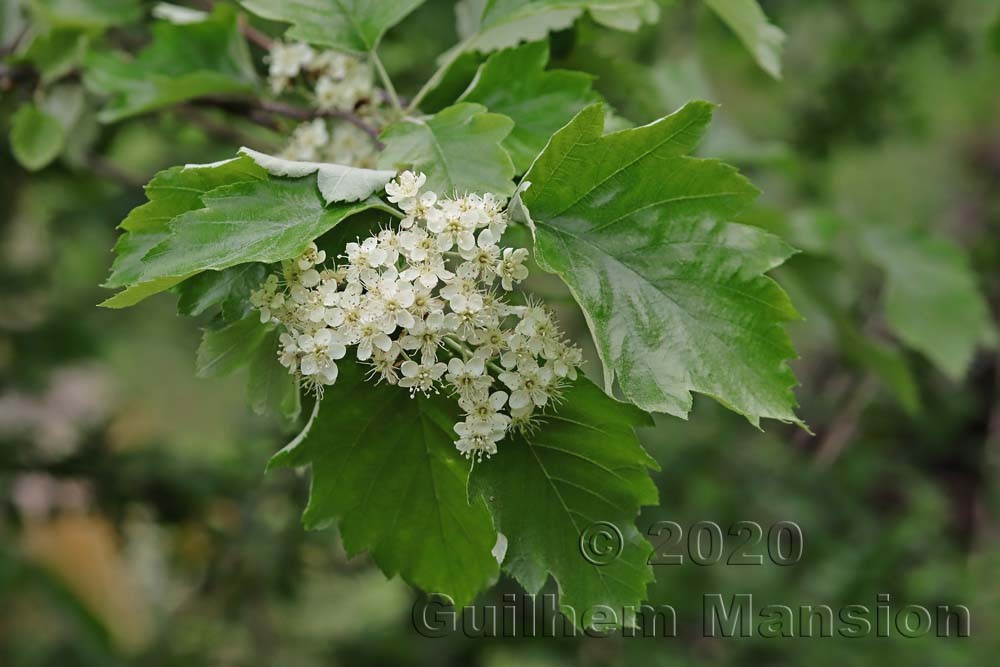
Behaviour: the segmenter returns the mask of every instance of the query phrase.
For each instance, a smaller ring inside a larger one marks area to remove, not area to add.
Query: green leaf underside
[[[395,176],[395,172],[387,170],[374,170],[344,165],[290,160],[265,154],[244,147],[238,152],[249,157],[272,175],[296,178],[316,174],[318,187],[326,203],[351,202],[362,200],[384,189],[385,185]]]
[[[889,327],[906,345],[922,353],[950,378],[958,382],[966,372],[977,346],[988,337],[992,329],[987,305],[976,283],[975,276],[963,251],[947,239],[915,231],[887,228],[868,228],[864,236],[867,255],[886,273],[885,309]]]
[[[459,416],[454,400],[442,396],[410,398],[407,390],[387,385],[375,385],[363,378],[363,368],[351,359],[341,364],[337,384],[327,388],[320,407],[305,437],[275,455],[269,467],[312,465],[311,496],[302,520],[308,528],[322,528],[337,519],[346,550],[352,555],[367,550],[388,577],[399,573],[406,581],[426,591],[450,595],[459,606],[466,603],[497,578],[498,565],[491,553],[497,535],[482,498],[469,499],[467,487],[470,464],[455,450],[453,426]]]
[[[248,363],[252,355],[266,338],[270,328],[259,321],[259,317],[252,314],[245,318],[218,329],[210,329],[205,332],[197,353],[196,363],[198,377],[219,377],[227,375]]]
[[[781,79],[781,55],[786,36],[781,29],[771,24],[756,0],[705,0],[706,4],[732,29],[762,69],[776,79]]]
[[[43,168],[53,161],[61,152],[64,141],[64,131],[57,119],[32,104],[25,104],[18,109],[12,118],[10,135],[11,151],[19,163],[27,169],[33,171]]]
[[[733,168],[721,162],[687,157],[710,121],[712,105],[693,101],[674,114],[646,126],[602,136],[604,114],[599,104],[587,108],[555,135],[523,179],[532,185],[519,195],[531,215],[538,265],[563,277],[585,314],[605,368],[606,388],[610,391],[616,376],[624,395],[641,408],[686,417],[691,407],[691,391],[708,394],[757,425],[761,416],[797,423],[792,387],[796,381],[785,361],[795,355],[782,323],[799,317],[783,290],[763,273],[782,263],[794,251],[777,237],[755,228],[724,221],[755,198],[757,190]]]
[[[427,181],[425,187],[443,197],[476,193],[490,192],[509,197],[513,192],[514,167],[510,157],[501,144],[509,136],[514,124],[507,116],[488,112],[480,104],[460,103],[445,109],[426,120],[409,119],[395,123],[384,130],[381,137],[386,146],[378,160],[379,168],[396,170],[409,169],[427,174]]]
[[[259,287],[266,277],[266,266],[259,263],[249,263],[228,268],[221,271],[210,271],[199,274],[181,283],[178,289],[178,313],[182,315],[195,316],[220,308],[225,321],[234,321],[243,317],[247,313],[246,308],[250,292]]]
[[[295,422],[301,411],[300,395],[297,379],[288,369],[281,365],[277,357],[279,331],[274,327],[263,339],[249,360],[248,387],[248,399],[254,412],[262,415],[273,414],[283,418],[287,422]]]
[[[254,92],[257,78],[248,48],[238,26],[236,12],[230,7],[219,5],[208,20],[180,25],[162,21],[154,24],[152,44],[133,60],[126,60],[123,55],[112,53],[93,53],[88,56],[85,81],[93,91],[112,97],[97,117],[103,122],[111,122],[203,96],[237,94]]]
[[[301,409],[297,378],[279,363],[277,352],[279,331],[274,325],[261,323],[256,313],[250,313],[244,318],[217,328],[206,330],[197,353],[196,364],[197,372],[200,377],[217,377],[226,375],[249,365],[247,395],[250,404],[255,413],[275,415],[290,423],[297,418]]]
[[[264,18],[292,24],[285,37],[345,51],[362,52],[373,50],[378,44],[385,32],[422,4],[424,0],[241,0],[241,4],[250,11]]]
[[[561,70],[544,71],[550,55],[547,42],[537,42],[495,53],[480,68],[475,78],[458,101],[480,103],[491,111],[508,116],[515,122],[511,133],[504,141],[504,145],[510,154],[518,174],[523,173],[542,149],[554,132],[564,125],[586,105],[598,100],[598,95],[590,89],[594,77],[586,73]]]
[[[563,401],[554,412],[544,415],[540,429],[527,437],[509,435],[500,444],[497,456],[474,466],[469,489],[487,499],[498,529],[509,539],[503,567],[531,593],[540,590],[550,575],[558,582],[562,604],[572,606],[579,614],[600,604],[618,610],[637,605],[646,598],[646,586],[655,578],[647,561],[652,549],[633,526],[640,506],[657,504],[657,491],[647,471],[657,465],[641,447],[632,427],[653,424],[646,413],[612,399],[583,377],[566,390]],[[595,565],[585,559],[580,548],[581,533],[595,522],[615,523],[624,536],[622,553],[609,564]]]

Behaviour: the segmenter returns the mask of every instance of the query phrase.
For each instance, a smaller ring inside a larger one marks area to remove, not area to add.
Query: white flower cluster
[[[317,52],[307,44],[299,42],[287,43],[275,40],[266,59],[269,64],[269,80],[273,94],[281,94],[296,80],[302,79],[313,92],[317,106],[321,109],[353,109],[360,101],[370,99],[375,92],[373,71],[369,65],[351,56],[333,51]]]
[[[283,324],[279,353],[280,362],[318,392],[338,379],[337,361],[345,357],[348,346],[356,346],[356,359],[372,366],[369,376],[419,393],[437,393],[443,385],[456,396],[465,416],[455,427],[457,448],[467,457],[490,457],[509,428],[528,428],[536,411],[557,399],[565,381],[575,379],[582,360],[580,349],[567,343],[549,311],[539,303],[509,304],[502,295],[527,277],[527,249],[504,247],[498,244],[507,226],[503,200],[489,194],[441,200],[431,191],[421,191],[425,176],[405,172],[386,186],[387,197],[405,213],[399,230],[389,229],[347,245],[341,263],[328,267],[326,253],[313,244],[296,260],[284,263],[282,279],[273,274],[250,298],[264,321]]]
[[[281,94],[298,81],[303,84],[316,108],[324,111],[337,110],[354,112],[378,121],[380,99],[375,86],[373,70],[369,64],[348,55],[332,51],[316,51],[307,44],[299,42],[287,43],[275,41],[267,58],[269,65],[269,80],[274,94]],[[359,128],[349,123],[318,118],[300,124],[293,133],[289,142],[280,155],[287,159],[302,161],[327,161],[367,168],[375,168],[376,149],[371,139]]]
[[[355,125],[345,122],[329,122],[321,117],[301,124],[293,132],[289,141],[278,156],[290,160],[316,162],[330,162],[371,169],[376,167],[377,150],[371,138]]]

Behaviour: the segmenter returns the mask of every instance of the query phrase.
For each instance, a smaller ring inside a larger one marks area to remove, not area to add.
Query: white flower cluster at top
[[[287,146],[279,153],[280,157],[291,160],[314,162],[329,162],[371,169],[376,167],[377,150],[370,137],[353,124],[346,122],[329,122],[321,117],[301,124],[293,132]]]
[[[284,263],[282,279],[273,273],[250,297],[264,322],[280,323],[286,331],[280,337],[279,361],[318,393],[338,379],[337,361],[345,357],[348,346],[356,346],[356,359],[371,365],[370,377],[426,394],[445,386],[456,396],[465,418],[455,425],[457,447],[466,457],[490,457],[509,428],[528,428],[536,411],[557,399],[565,381],[575,379],[582,358],[580,349],[566,342],[548,309],[531,300],[522,305],[509,304],[502,296],[527,277],[527,249],[503,247],[499,243],[507,225],[504,201],[490,194],[440,199],[431,191],[421,191],[425,175],[404,172],[386,186],[387,197],[405,213],[398,231],[388,228],[363,240],[347,244],[340,263],[328,266],[326,253],[313,244],[296,260]]]
[[[379,100],[371,65],[354,57],[334,51],[316,51],[306,43],[274,41],[267,59],[269,66],[269,80],[273,94],[281,94],[297,82],[303,83],[316,107],[322,111],[339,110],[377,117]],[[374,167],[376,151],[371,139],[359,128],[347,122],[330,122],[326,119],[319,118],[303,123],[297,127],[281,156],[287,159],[306,161],[328,161],[368,168]]]
[[[351,56],[334,51],[316,52],[310,45],[300,42],[286,43],[275,40],[267,57],[269,65],[269,80],[273,94],[280,94],[295,81],[301,78],[314,90],[317,106],[321,109],[353,109],[360,100],[371,98],[375,91],[373,74],[369,65]]]

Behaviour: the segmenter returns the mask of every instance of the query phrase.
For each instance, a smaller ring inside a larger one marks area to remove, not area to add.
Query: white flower
[[[438,311],[442,311],[445,305],[443,300],[434,295],[432,290],[421,285],[417,285],[414,289],[414,301],[410,309],[415,316],[420,317]]]
[[[349,103],[353,101],[350,95],[353,91],[349,90],[340,82],[326,76],[321,76],[317,82],[315,89],[316,103],[319,108],[323,110],[330,110],[340,108],[347,108]]]
[[[420,189],[426,181],[426,177],[424,173],[415,174],[410,171],[403,171],[397,178],[389,182],[385,187],[389,202],[398,203],[405,212],[408,207],[412,207],[416,206]]]
[[[493,270],[499,261],[500,249],[495,243],[492,232],[488,229],[483,229],[479,234],[475,247],[460,250],[460,254],[466,261],[457,273],[462,276],[467,276],[477,280],[481,278],[491,282]]]
[[[313,50],[306,43],[296,43],[286,44],[276,39],[273,43],[267,58],[269,65],[269,76],[273,78],[290,79],[298,76],[302,68],[308,66],[314,56]]]
[[[401,253],[401,246],[399,236],[396,231],[390,228],[385,228],[380,231],[377,236],[379,247],[383,249],[386,253],[385,266],[394,267],[398,261]]]
[[[282,333],[279,337],[279,360],[282,365],[288,368],[292,372],[296,371],[298,367],[298,357],[299,349],[296,343],[295,336],[288,333]]]
[[[359,244],[355,242],[347,243],[345,249],[345,255],[349,263],[346,276],[349,281],[365,280],[377,280],[377,274],[372,270],[384,264],[387,258],[387,252],[379,246],[377,237],[369,237]]]
[[[437,249],[436,244],[426,230],[420,227],[400,231],[397,241],[399,246],[400,253],[409,260],[416,262],[424,261],[429,257],[437,254]]]
[[[392,348],[393,342],[377,323],[373,322],[361,324],[358,329],[357,340],[357,360],[362,361],[370,359],[375,348],[387,352]]]
[[[464,362],[458,358],[452,358],[448,363],[448,372],[445,378],[453,386],[460,397],[474,397],[487,392],[491,383],[491,378],[485,372],[485,361],[481,356],[475,355],[470,359]]]
[[[329,142],[329,136],[326,121],[320,117],[311,121],[300,124],[293,133],[288,146],[282,151],[281,156],[287,159],[307,161],[311,161],[318,158],[320,150]]]
[[[527,407],[533,403],[536,407],[544,407],[549,399],[548,390],[552,382],[552,369],[526,366],[515,372],[509,371],[499,374],[498,379],[511,389],[509,402],[512,409],[517,409]]]
[[[397,326],[406,329],[414,326],[415,318],[407,309],[412,306],[415,298],[413,286],[409,282],[398,279],[395,269],[391,269],[380,278],[377,289],[378,299],[378,307],[382,314],[381,319],[383,330],[387,333],[392,333]]]
[[[303,376],[317,376],[321,383],[329,385],[335,383],[338,373],[338,369],[335,360],[343,358],[347,352],[345,346],[335,341],[330,329],[324,329],[317,331],[314,335],[304,334],[298,337],[296,342],[302,353],[299,363],[300,371]]]
[[[403,209],[407,214],[400,222],[401,229],[409,229],[420,219],[429,220],[439,215],[440,211],[434,207],[437,200],[437,194],[431,191],[425,191],[416,200],[412,201],[408,199],[406,200],[407,206]]]
[[[409,388],[412,394],[418,391],[427,394],[434,390],[434,383],[441,378],[447,369],[446,365],[440,362],[429,364],[418,364],[411,360],[407,360],[400,367],[403,377],[398,381],[399,386]]]
[[[560,348],[559,354],[551,359],[550,363],[555,376],[561,378],[567,378],[571,380],[576,380],[577,376],[577,368],[583,363],[582,352],[579,348],[572,346],[563,344]]]
[[[506,349],[509,332],[503,330],[497,325],[486,328],[482,328],[476,329],[468,339],[470,343],[476,347],[477,352],[487,358],[491,358],[501,354]]]
[[[474,234],[476,228],[474,222],[470,221],[467,213],[456,212],[450,215],[446,214],[427,219],[427,229],[437,235],[438,249],[444,253],[456,245],[462,250],[470,250],[475,247],[476,241]]]
[[[440,296],[447,300],[454,308],[454,303],[456,299],[461,298],[468,299],[474,296],[479,296],[479,307],[481,308],[482,295],[479,293],[477,282],[474,278],[458,276],[447,281],[445,287],[441,288],[439,292]]]
[[[521,248],[516,249],[508,248],[504,248],[502,259],[497,264],[495,268],[495,272],[501,279],[501,284],[505,290],[510,291],[513,289],[513,283],[522,281],[528,277],[528,269],[523,265],[528,256],[528,250]]]
[[[444,336],[452,329],[449,324],[458,324],[448,319],[441,310],[430,313],[425,319],[416,320],[409,329],[409,333],[401,338],[401,346],[407,350],[420,350],[422,364],[433,363],[437,360],[437,350],[442,344]],[[454,318],[453,314],[449,317]]]
[[[458,336],[464,340],[469,338],[476,329],[481,328],[489,323],[488,312],[483,309],[483,296],[479,293],[468,296],[460,294],[455,296],[450,303],[452,309],[458,320],[458,326],[456,330]]]
[[[353,66],[352,62],[357,60],[349,56],[332,50],[328,50],[320,53],[313,59],[309,66],[310,71],[321,74],[327,77],[338,80],[343,79],[347,74],[348,68]]]
[[[393,385],[397,384],[399,377],[396,361],[400,355],[401,349],[398,343],[393,342],[389,349],[384,351],[378,348],[374,349],[371,361],[372,365],[372,371],[369,375],[378,375],[378,381],[383,379]]]
[[[501,355],[501,364],[504,368],[511,369],[518,367],[525,366],[535,361],[534,356],[531,351],[527,338],[521,334],[512,334],[506,341],[507,347],[507,351]]]
[[[363,168],[375,168],[376,164],[377,151],[374,142],[365,132],[352,123],[336,123],[333,128],[328,142],[323,152],[324,161],[350,165]]]
[[[505,430],[510,422],[510,418],[501,412],[508,399],[508,394],[503,391],[497,391],[490,394],[483,393],[473,397],[459,397],[459,406],[466,412],[467,420],[471,420],[489,425],[491,430]]]
[[[323,264],[326,260],[326,252],[319,249],[315,243],[311,242],[299,257],[296,262],[299,270],[304,271],[310,270],[314,267]]]
[[[459,437],[455,444],[460,453],[469,458],[475,457],[477,461],[481,461],[484,457],[488,458],[497,453],[497,443],[504,437],[504,431],[491,430],[478,423],[466,421],[455,424],[454,428]]]
[[[417,281],[426,288],[430,289],[435,287],[439,281],[449,280],[455,276],[449,271],[441,257],[429,257],[418,264],[413,264],[401,273],[401,278],[408,281]]]

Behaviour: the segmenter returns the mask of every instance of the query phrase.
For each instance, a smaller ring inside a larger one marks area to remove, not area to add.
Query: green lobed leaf
[[[84,29],[98,29],[127,24],[139,19],[142,11],[141,4],[133,0],[31,0],[30,5],[38,19],[50,27]]]
[[[878,378],[905,411],[915,415],[920,406],[919,387],[902,348],[867,331],[854,320],[857,290],[848,278],[859,273],[856,269],[839,261],[829,254],[835,244],[836,233],[843,229],[840,219],[826,212],[801,213],[790,219],[776,214],[757,218],[758,222],[766,220],[772,223],[769,229],[779,229],[782,237],[791,240],[805,251],[781,267],[781,282],[803,314],[802,333],[794,337],[815,350],[827,352],[832,339],[819,333],[824,330],[835,336],[834,340],[849,364]]]
[[[545,38],[549,32],[570,27],[583,12],[588,10],[599,20],[610,27],[633,30],[638,27],[638,21],[655,19],[659,12],[651,9],[649,0],[494,0],[487,2],[480,0],[465,0],[456,6],[460,33],[464,40],[459,48],[466,50],[490,51],[514,46],[523,41],[537,41]],[[626,20],[613,20],[612,16],[616,14]]]
[[[976,284],[976,279],[963,250],[947,239],[915,230],[869,227],[863,235],[866,255],[886,273],[885,307],[888,326],[904,344],[922,353],[953,380],[960,380],[967,370],[977,346],[988,339],[993,331],[986,303]]]
[[[777,237],[758,229],[724,221],[755,198],[758,191],[733,168],[721,162],[687,157],[711,120],[712,105],[697,101],[652,124],[603,136],[604,114],[599,104],[587,108],[554,136],[523,179],[530,184],[513,204],[513,211],[525,204],[534,235],[536,260],[543,269],[560,274],[583,309],[603,363],[607,390],[611,391],[616,377],[625,396],[641,408],[686,417],[692,405],[691,391],[709,395],[757,425],[761,416],[797,423],[792,387],[796,381],[785,361],[795,354],[782,324],[798,316],[783,290],[763,273],[780,264],[795,251]]]
[[[502,144],[513,128],[512,120],[500,114],[489,113],[479,104],[459,103],[445,109],[425,120],[408,119],[392,124],[384,130],[381,137],[386,146],[378,160],[379,168],[399,170],[408,169],[425,173],[427,177],[426,188],[442,196],[462,195],[467,192],[492,193],[509,197],[513,192],[514,165]]]
[[[308,528],[322,528],[337,520],[346,551],[352,555],[367,550],[386,576],[400,575],[408,582],[425,591],[450,595],[461,606],[498,577],[498,563],[491,553],[497,536],[483,499],[468,497],[469,463],[455,450],[453,426],[459,415],[454,401],[441,396],[411,398],[405,389],[387,385],[375,385],[365,380],[363,367],[351,360],[342,363],[337,383],[328,389],[304,435],[274,456],[268,468],[310,465],[313,471],[310,498],[302,520]]]
[[[550,575],[557,581],[562,603],[580,611],[604,604],[618,611],[639,605],[646,597],[646,586],[655,578],[647,562],[652,548],[633,526],[641,506],[657,504],[657,491],[647,471],[659,468],[653,459],[643,450],[632,428],[652,424],[649,416],[634,407],[614,401],[586,378],[581,378],[565,391],[564,399],[553,413],[544,415],[541,427],[529,436],[507,436],[494,457],[475,466],[470,481],[471,491],[487,499],[498,529],[507,537],[508,547],[502,566],[532,594],[540,590]],[[582,553],[581,538],[597,522],[613,523],[622,533],[622,550],[618,557],[603,565],[592,564]]]
[[[995,54],[1000,54],[1000,15],[993,20],[993,21],[989,27],[987,33],[987,41],[989,46]]]
[[[782,30],[770,22],[756,0],[704,0],[709,7],[732,29],[762,69],[776,79],[781,79],[781,55],[786,36]]]
[[[310,242],[353,214],[372,208],[391,211],[380,199],[371,198],[355,203],[341,203],[327,206],[314,178],[271,178],[247,156],[211,165],[191,165],[162,172],[150,184],[153,193],[150,203],[133,211],[121,226],[128,231],[116,245],[117,258],[106,286],[128,288],[101,304],[108,307],[125,307],[182,282],[204,271],[220,271],[240,264],[257,262],[269,264],[296,256]],[[160,192],[170,193],[161,201]]]
[[[844,333],[842,337],[846,357],[860,367],[869,369],[890,391],[901,407],[910,415],[916,415],[920,407],[919,386],[906,360],[903,350],[897,346],[877,339],[867,337],[862,334]]]
[[[153,42],[133,60],[128,60],[123,54],[96,52],[87,55],[85,82],[91,90],[111,98],[97,117],[103,122],[111,122],[203,96],[248,93],[255,91],[257,77],[248,48],[239,28],[236,13],[230,6],[219,5],[207,20],[184,24],[159,21],[153,26]]]
[[[210,165],[179,166],[157,173],[145,188],[148,202],[132,210],[119,227],[125,231],[115,246],[116,257],[105,287],[126,289],[105,301],[100,305],[117,308],[130,306],[153,294],[171,288],[189,276],[184,275],[167,277],[141,284],[142,260],[147,253],[169,236],[169,223],[177,216],[202,207],[201,196],[211,190],[224,185],[267,178],[265,172],[246,157],[239,158]]]
[[[143,256],[139,281],[144,282],[174,276],[185,276],[207,270],[220,270],[247,262],[273,263],[294,257],[302,252],[308,243],[353,214],[371,208],[386,208],[379,199],[369,199],[362,202],[337,204],[327,208],[312,179],[304,178],[245,182],[219,187],[202,196],[203,208],[185,213],[173,219],[169,224],[170,234]]]
[[[656,0],[645,0],[635,5],[626,7],[602,8],[596,5],[590,8],[590,15],[598,23],[605,26],[625,31],[637,31],[645,23],[655,23],[659,18],[659,6]]]
[[[456,56],[451,62],[445,65],[438,80],[434,83],[419,104],[420,109],[426,113],[433,114],[451,105],[468,87],[474,78],[485,58],[482,54],[474,51],[468,51]]]
[[[21,106],[14,114],[11,123],[10,141],[12,154],[22,166],[31,171],[42,169],[53,161],[61,152],[65,137],[63,127],[56,118],[30,103]]]
[[[264,18],[292,24],[286,34],[287,38],[347,51],[364,52],[375,49],[385,32],[422,4],[424,0],[240,0],[242,5],[252,12]]]
[[[70,73],[81,62],[91,38],[86,32],[73,28],[54,29],[36,36],[18,60],[30,63],[37,69],[43,84],[48,84]]]
[[[600,99],[591,89],[593,77],[587,73],[562,70],[544,71],[550,57],[547,42],[536,42],[495,53],[481,66],[475,78],[457,101],[480,103],[491,111],[506,115],[514,121],[514,128],[503,144],[510,154],[518,174],[523,173],[544,147],[553,133],[565,124],[586,105]]]

